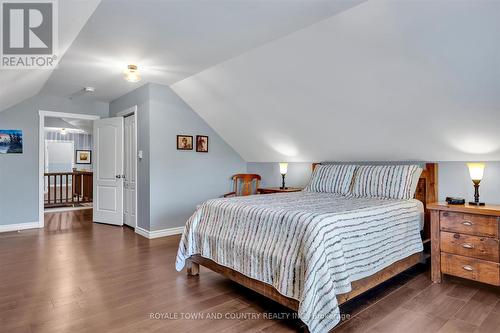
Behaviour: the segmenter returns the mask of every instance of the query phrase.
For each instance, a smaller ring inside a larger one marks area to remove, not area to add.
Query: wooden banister
[[[73,172],[54,172],[44,173],[47,186],[47,191],[44,200],[44,208],[55,207],[74,206],[75,204],[86,203],[91,203],[93,200],[93,172],[85,171],[77,171]]]

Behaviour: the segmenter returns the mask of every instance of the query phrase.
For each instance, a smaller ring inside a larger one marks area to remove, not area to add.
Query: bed
[[[197,275],[202,265],[281,304],[298,312],[298,316],[308,327],[311,332],[327,332],[340,321],[339,305],[415,265],[422,260],[424,247],[429,241],[429,217],[425,204],[437,201],[437,164],[427,163],[415,183],[415,188],[405,191],[415,193],[415,198],[384,198],[346,193],[321,192],[322,186],[301,192],[252,196],[209,200],[199,207],[187,223],[179,247],[176,263],[177,271],[187,266],[189,275]],[[346,180],[336,187],[353,187],[362,181],[350,181],[342,175]],[[318,171],[325,164],[313,164],[313,180]],[[366,184],[357,185],[358,194],[366,190]],[[329,183],[336,182],[327,177]]]

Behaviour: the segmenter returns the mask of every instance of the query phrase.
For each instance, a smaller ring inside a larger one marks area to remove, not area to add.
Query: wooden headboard
[[[427,208],[427,204],[433,203],[437,202],[438,196],[438,163],[426,163],[423,171],[420,177],[415,194],[415,198],[419,200],[424,204],[425,214],[424,230],[423,232],[424,244],[430,240],[430,212]],[[316,165],[320,165],[322,163],[312,163],[312,170],[314,171]],[[334,162],[328,162],[329,164]]]

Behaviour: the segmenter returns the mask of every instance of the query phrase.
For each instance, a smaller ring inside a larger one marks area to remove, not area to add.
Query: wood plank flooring
[[[148,240],[134,233],[132,229],[91,223],[91,210],[46,214],[46,227],[42,229],[0,234],[0,332],[190,332],[194,331],[213,332],[288,332],[303,331],[303,324],[294,317],[294,313],[202,267],[200,277],[187,277],[185,272],[175,272],[174,263],[179,237],[175,236],[152,240]],[[428,267],[422,265],[404,273],[365,295],[342,306],[342,311],[346,318],[333,332],[427,332],[500,332],[500,292],[498,288],[447,277],[441,285],[430,283]],[[192,316],[204,316],[197,320]],[[190,315],[188,319],[179,318]]]

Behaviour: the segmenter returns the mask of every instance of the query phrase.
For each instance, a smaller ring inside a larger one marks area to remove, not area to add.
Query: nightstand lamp
[[[279,163],[280,173],[282,177],[282,187],[279,188],[282,189],[287,189],[287,187],[285,185],[285,177],[287,173],[288,163]]]
[[[484,206],[485,204],[484,202],[480,202],[479,199],[479,185],[482,179],[483,179],[485,164],[483,163],[467,163],[467,165],[469,169],[470,176],[474,185],[475,192],[474,196],[474,200],[473,202],[469,202],[470,205],[480,206]]]

